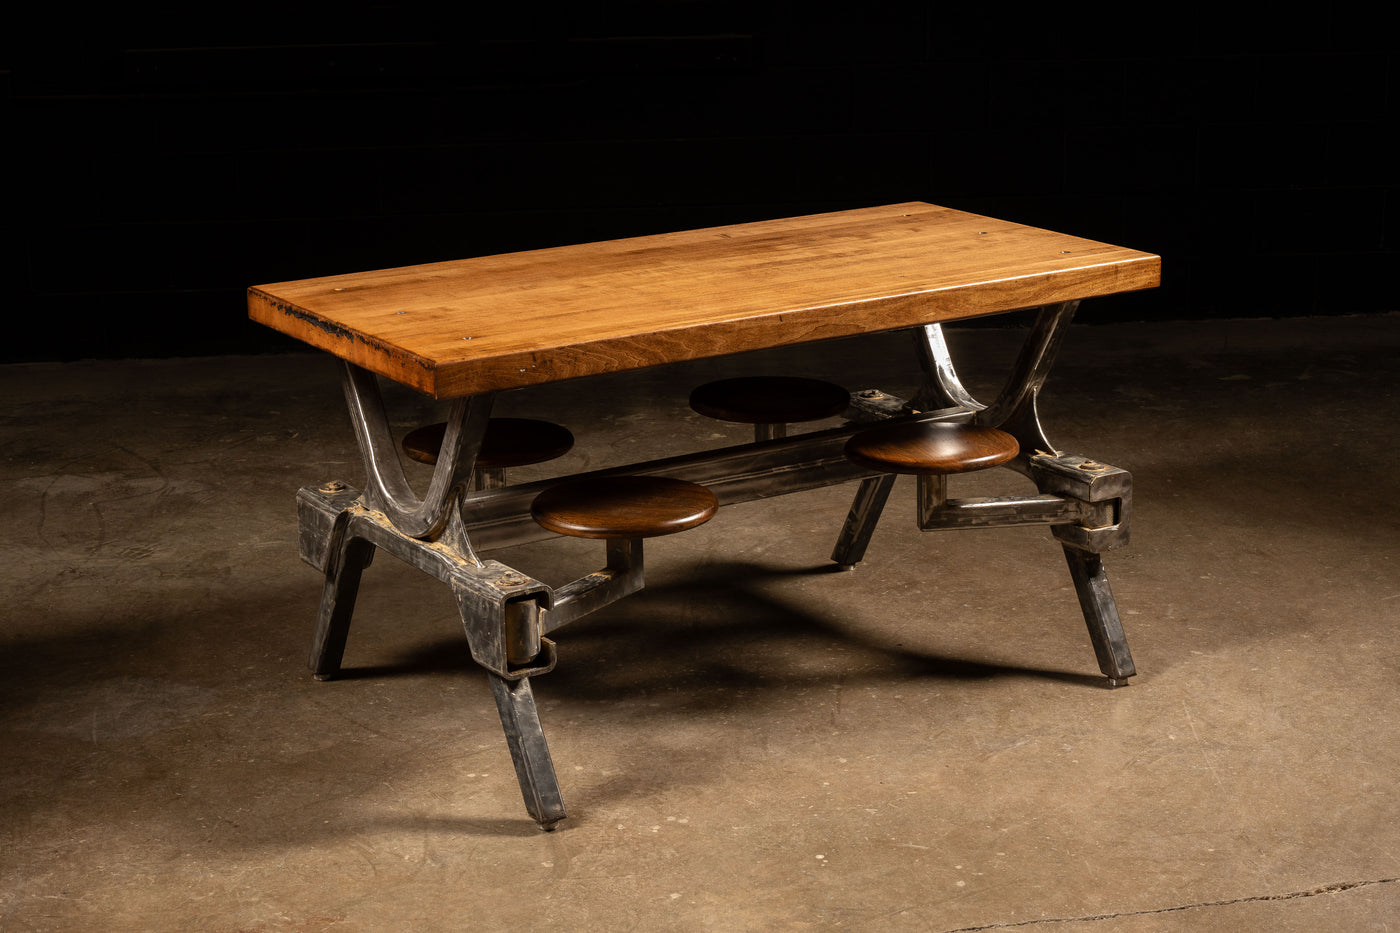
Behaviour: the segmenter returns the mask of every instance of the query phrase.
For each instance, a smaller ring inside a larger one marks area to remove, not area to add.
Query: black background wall
[[[405,2],[352,2],[278,9],[241,5],[191,21],[118,9],[79,17],[56,5],[11,31],[0,54],[7,217],[4,361],[290,350],[291,342],[246,321],[243,289],[263,282],[908,200],[924,200],[1162,253],[1166,284],[1156,292],[1085,303],[1083,321],[1344,314],[1396,310],[1396,48],[1392,30],[1353,12],[1316,10],[1301,18],[1124,10],[1125,20],[1057,5],[1040,19],[999,4],[974,13],[965,3],[654,2],[577,4],[557,14],[533,5],[430,13]]]

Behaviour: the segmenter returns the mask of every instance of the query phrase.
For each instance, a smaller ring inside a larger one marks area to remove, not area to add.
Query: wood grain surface
[[[431,396],[448,398],[725,354],[986,315],[1049,303],[1154,287],[1160,281],[1160,259],[1156,255],[916,202],[801,217],[263,285],[248,289],[250,318]]]
[[[550,487],[534,499],[531,509],[532,518],[543,527],[558,534],[595,539],[641,539],[672,534],[706,523],[717,513],[719,506],[716,496],[705,486],[673,478],[653,476],[615,476],[565,482]]]
[[[845,455],[857,464],[882,472],[900,474],[955,474],[990,468],[1012,460],[1020,451],[1015,437],[998,429],[980,425],[931,422],[886,423],[865,430],[851,437],[845,446]]]

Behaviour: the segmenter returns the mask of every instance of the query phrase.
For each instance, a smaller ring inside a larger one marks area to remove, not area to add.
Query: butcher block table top
[[[1157,255],[919,202],[900,204],[254,286],[247,293],[250,318],[435,398],[453,398],[660,364],[975,317],[1058,302],[1154,287],[1161,278]]]

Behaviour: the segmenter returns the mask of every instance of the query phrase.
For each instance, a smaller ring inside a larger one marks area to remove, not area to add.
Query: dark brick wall
[[[289,346],[244,319],[243,288],[255,283],[904,200],[926,200],[1162,253],[1166,285],[1154,293],[1086,303],[1086,321],[1331,314],[1396,310],[1389,280],[1396,263],[1396,47],[1379,23],[1325,10],[1297,19],[1235,15],[1076,20],[1066,7],[1042,21],[966,4],[654,2],[575,4],[579,11],[549,18],[537,6],[428,14],[407,3],[363,2],[230,11],[225,19],[132,21],[123,9],[74,22],[56,5],[11,34],[0,53],[10,245],[3,258],[9,322],[38,322],[36,335],[6,342],[4,360],[252,352]]]

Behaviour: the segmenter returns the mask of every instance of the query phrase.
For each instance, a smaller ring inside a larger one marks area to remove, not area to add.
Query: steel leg
[[[895,474],[867,477],[860,484],[840,533],[831,558],[844,569],[851,570],[863,557],[895,481]]]
[[[356,438],[366,470],[365,504],[384,513],[396,529],[414,538],[437,538],[448,520],[459,488],[466,488],[488,422],[493,396],[486,394],[458,399],[454,402],[426,495],[420,498],[407,479],[399,453],[399,447],[392,435],[376,375],[347,362],[343,368],[342,384]]]
[[[997,399],[978,415],[978,423],[1001,429],[1016,437],[1023,455],[1010,466],[1022,463],[1036,451],[1054,452],[1039,422],[1038,397],[1065,337],[1079,302],[1071,301],[1062,304],[1045,306],[1040,309],[1030,333],[1024,341],[1012,372]]]
[[[527,811],[543,830],[549,831],[566,815],[558,782],[544,735],[528,677],[511,680],[489,673],[491,684]]]
[[[1136,671],[1100,555],[1065,545],[1063,548],[1101,671],[1107,676],[1110,687],[1123,686]]]
[[[362,572],[369,563],[375,549],[368,541],[356,538],[346,538],[327,571],[308,665],[317,680],[331,680],[339,672],[348,635]]]

